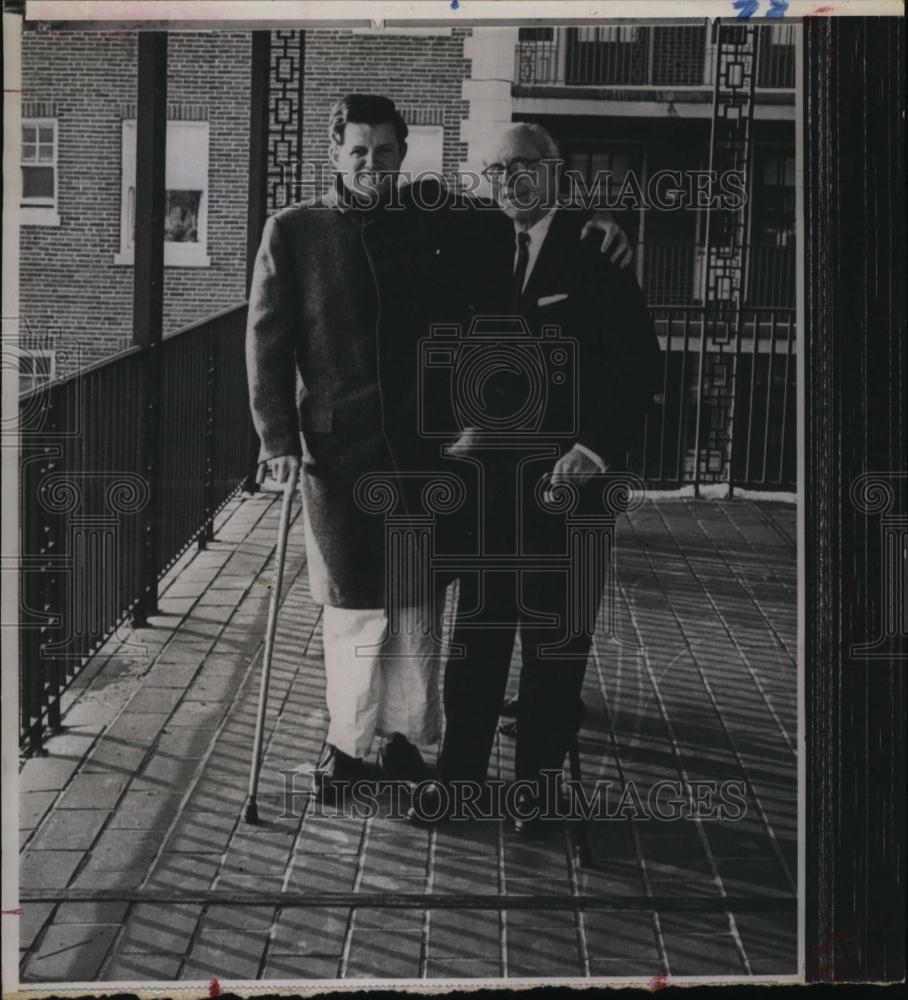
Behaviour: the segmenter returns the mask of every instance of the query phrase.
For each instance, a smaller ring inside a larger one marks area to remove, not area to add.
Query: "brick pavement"
[[[326,729],[319,609],[310,601],[300,531],[291,531],[279,634],[275,649],[257,828],[241,821],[251,749],[278,503],[259,498],[232,502],[219,520],[215,544],[186,556],[165,581],[159,616],[145,629],[118,634],[101,650],[67,695],[64,732],[48,741],[49,756],[27,760],[21,771],[22,893],[45,896],[23,903],[20,947],[23,982],[379,978],[481,978],[794,975],[797,970],[794,895],[796,880],[796,581],[793,506],[745,501],[650,501],[619,524],[614,628],[601,622],[583,689],[588,712],[578,744],[586,791],[603,788],[610,818],[588,824],[594,866],[579,864],[574,824],[553,823],[538,841],[523,841],[498,821],[451,823],[430,832],[413,829],[399,818],[407,801],[386,793],[373,816],[319,815],[306,793],[305,767],[318,757]],[[643,816],[654,801],[669,810],[674,792],[664,782],[739,783],[738,819],[660,821]],[[495,745],[493,771],[511,777],[513,744],[503,737]],[[497,906],[500,893],[536,899],[536,907]],[[424,894],[416,906],[400,907],[401,894]],[[295,893],[318,905],[287,905]],[[294,770],[290,807],[284,794]]]

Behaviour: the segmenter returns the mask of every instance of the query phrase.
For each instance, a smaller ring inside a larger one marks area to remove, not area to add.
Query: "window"
[[[550,42],[554,40],[554,27],[520,27],[518,33],[518,37],[519,41],[546,41]]]
[[[769,146],[763,147],[758,146],[755,152],[756,167],[754,188],[752,198],[752,234],[754,242],[782,246],[793,244],[795,233],[795,157],[790,149]]]
[[[165,176],[166,197],[165,208],[165,266],[208,266],[207,240],[208,164],[209,132],[208,123],[203,121],[167,121]],[[136,160],[136,124],[134,120],[123,120],[122,143],[121,249],[114,259],[118,264],[132,264],[134,259]]]
[[[565,82],[569,84],[592,85],[648,84],[647,72],[650,29],[632,25],[610,25],[606,26],[571,28],[566,29]]]
[[[796,301],[795,282],[796,267],[795,196],[795,159],[793,149],[782,145],[756,144],[754,151],[753,189],[750,203],[751,232],[746,293],[748,305],[775,307],[793,307]]]
[[[623,148],[598,144],[594,146],[583,146],[571,150],[566,157],[568,176],[573,183],[566,186],[563,194],[575,197],[581,195],[585,186],[588,191],[595,192],[598,183],[599,195],[606,205],[614,204],[613,212],[632,211],[618,200],[629,173],[635,173],[635,180],[640,178],[641,152],[631,147]],[[631,229],[625,229],[632,237],[637,229],[636,220]],[[631,199],[627,196],[624,200],[629,204]]]
[[[758,60],[756,86],[762,88],[793,89],[795,84],[795,62],[796,24],[765,24],[758,29]]]
[[[23,119],[22,126],[21,166],[22,176],[22,221],[27,224],[60,225],[57,209],[57,121],[51,118]]]
[[[585,27],[576,29],[578,40],[582,42],[615,43],[634,43],[642,36],[642,27],[635,25],[610,25],[608,26]]]
[[[39,386],[44,385],[52,381],[55,375],[55,352],[48,350],[33,350],[25,349],[19,356],[19,370],[20,378],[19,383],[20,393],[25,393]]]
[[[439,125],[418,125],[409,127],[407,140],[407,153],[401,170],[413,180],[423,173],[429,171],[441,174],[443,162],[443,148],[444,128]]]

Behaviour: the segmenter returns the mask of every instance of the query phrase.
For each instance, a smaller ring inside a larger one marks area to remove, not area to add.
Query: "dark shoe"
[[[573,812],[573,804],[569,793],[560,779],[556,790],[554,803],[551,798],[550,788],[542,795],[535,795],[523,788],[517,796],[509,817],[514,832],[523,837],[532,837],[540,835],[543,831],[545,822],[551,827],[556,821],[570,818]]]
[[[386,742],[380,753],[380,763],[384,776],[393,780],[416,782],[429,780],[432,776],[431,770],[425,763],[418,749],[399,733],[394,733]]]
[[[510,817],[513,830],[518,836],[529,838],[538,834],[541,829],[541,821],[536,797],[526,792],[522,792],[517,798]]]
[[[351,757],[330,744],[326,744],[325,749],[314,773],[314,784],[317,797],[322,800],[337,798],[339,794],[343,794],[352,784],[362,781],[376,782],[381,774],[376,767],[360,758]]]
[[[536,837],[540,834],[542,827],[540,818],[530,819],[523,819],[515,818],[513,825],[514,832],[520,837],[527,839],[531,839]]]
[[[445,820],[451,807],[450,796],[446,787],[439,782],[432,781],[419,783],[414,790],[412,803],[406,817],[408,823],[417,826],[427,828],[439,824]]]

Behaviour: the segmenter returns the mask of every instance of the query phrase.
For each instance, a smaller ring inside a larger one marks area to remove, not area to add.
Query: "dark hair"
[[[332,108],[329,119],[329,137],[331,142],[339,145],[343,143],[345,126],[348,122],[361,124],[376,125],[387,123],[393,125],[399,145],[403,144],[408,134],[408,127],[391,99],[378,95],[354,94],[343,96]]]

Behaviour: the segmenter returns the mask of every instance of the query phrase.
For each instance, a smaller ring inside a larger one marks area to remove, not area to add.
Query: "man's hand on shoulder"
[[[276,457],[268,460],[268,465],[270,473],[274,481],[279,484],[283,484],[291,480],[295,482],[298,478],[301,464],[301,458],[297,455],[286,455]]]
[[[600,210],[595,212],[592,217],[584,226],[580,238],[584,239],[595,233],[602,233],[601,253],[608,255],[608,260],[623,269],[632,263],[634,256],[634,250],[628,238],[609,211]]]
[[[595,461],[590,452],[575,445],[556,462],[551,479],[551,486],[555,487],[564,483],[574,483],[579,486],[583,486],[597,473],[604,471],[605,466]]]
[[[455,442],[447,447],[446,453],[451,456],[457,457],[471,455],[481,443],[483,437],[482,432],[479,428],[472,427],[468,427],[463,429]]]

